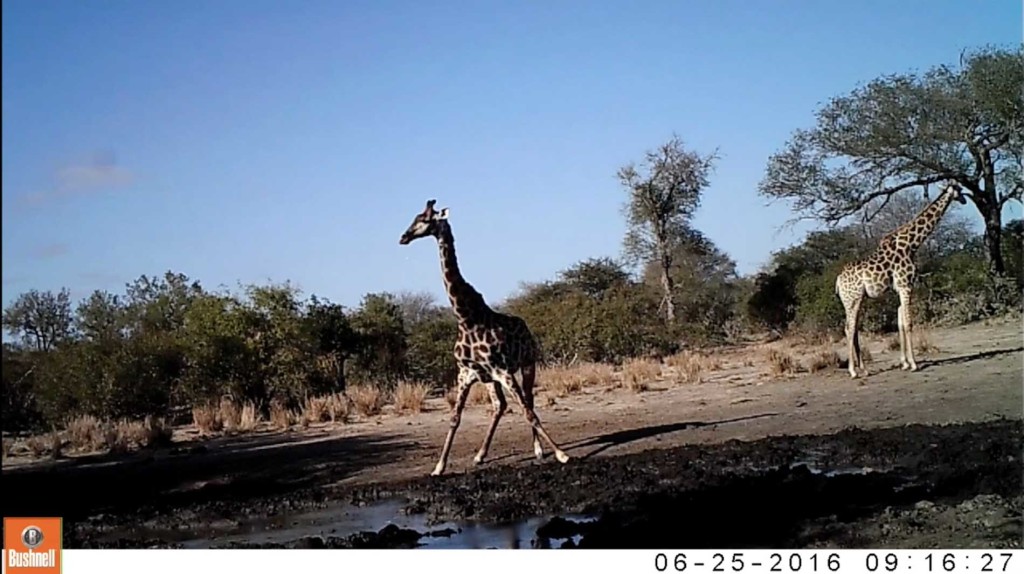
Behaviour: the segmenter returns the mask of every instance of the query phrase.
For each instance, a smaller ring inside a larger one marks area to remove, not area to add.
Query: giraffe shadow
[[[1024,351],[1024,346],[1018,346],[1013,348],[1000,349],[980,352],[976,353],[920,362],[918,372],[926,370],[933,367],[937,367],[945,365],[961,364]]]
[[[344,479],[362,470],[381,464],[399,452],[411,447],[413,443],[404,435],[387,437],[368,434],[341,436],[330,434],[319,436],[297,433],[279,433],[260,436],[219,437],[193,445],[187,443],[174,448],[147,449],[123,456],[100,454],[27,467],[3,468],[4,489],[21,493],[46,492],[47,496],[22,496],[8,497],[5,511],[17,516],[62,516],[70,523],[96,513],[133,514],[170,509],[188,505],[230,501],[238,503],[257,501],[269,497],[285,497]]]
[[[779,415],[773,412],[713,421],[688,421],[641,427],[617,431],[575,441],[566,444],[565,450],[569,451],[594,446],[599,447],[583,455],[579,458],[587,459],[614,447],[662,435],[685,430],[746,421]]]
[[[970,354],[931,360],[918,360],[918,370],[915,372],[922,372],[934,367],[940,367],[946,365],[951,365],[983,360],[1003,355],[1024,351],[1024,346],[1019,346],[1013,348],[1001,349],[986,351]],[[900,364],[898,362],[883,366],[874,365],[870,369],[870,374],[873,375],[890,372],[897,372],[902,370]],[[848,365],[848,359],[842,359],[838,365],[837,370],[845,370]]]

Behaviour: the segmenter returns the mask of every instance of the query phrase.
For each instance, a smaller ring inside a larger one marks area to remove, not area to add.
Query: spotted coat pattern
[[[444,472],[452,445],[470,389],[475,382],[487,385],[493,409],[490,424],[474,462],[479,464],[484,461],[499,421],[507,407],[506,394],[510,394],[522,407],[527,421],[531,427],[535,456],[539,459],[543,457],[542,439],[549,444],[557,460],[565,464],[569,459],[568,455],[553,441],[544,428],[534,410],[533,390],[539,354],[537,341],[522,318],[494,311],[475,288],[465,280],[459,268],[451,226],[447,219],[448,209],[434,210],[435,200],[429,200],[423,212],[418,214],[400,240],[403,245],[420,238],[432,236],[437,239],[443,280],[450,303],[458,322],[458,336],[454,348],[454,355],[458,368],[456,395],[449,428],[439,459],[431,475],[438,475]]]
[[[962,204],[966,202],[960,186],[953,182],[946,184],[944,191],[912,220],[883,237],[875,251],[865,259],[847,264],[836,277],[835,290],[844,307],[846,318],[845,331],[848,349],[848,370],[852,378],[857,378],[861,373],[866,374],[858,335],[861,309],[864,298],[878,298],[891,286],[899,296],[898,322],[901,351],[901,365],[904,370],[916,371],[918,367],[914,355],[912,339],[913,328],[910,309],[916,269],[914,258],[921,245],[934,230],[938,223],[954,200]]]

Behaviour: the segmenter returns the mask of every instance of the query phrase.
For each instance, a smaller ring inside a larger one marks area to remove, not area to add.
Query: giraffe
[[[835,290],[845,309],[846,320],[845,331],[848,349],[848,370],[851,378],[858,378],[858,368],[866,375],[858,335],[861,306],[865,296],[873,299],[883,295],[891,283],[899,298],[899,305],[897,318],[901,351],[901,369],[915,372],[918,368],[914,355],[912,337],[913,328],[911,314],[912,289],[916,271],[914,256],[921,245],[931,233],[954,200],[961,204],[967,203],[961,186],[953,181],[944,186],[943,192],[913,219],[883,237],[874,253],[865,259],[847,264],[838,274],[835,284]]]
[[[458,335],[453,354],[458,366],[456,401],[439,459],[431,475],[436,476],[444,473],[452,445],[470,389],[477,381],[487,386],[493,409],[491,421],[482,443],[474,459],[474,464],[481,464],[486,456],[499,421],[508,405],[504,395],[509,392],[520,405],[531,428],[535,456],[539,461],[544,455],[541,438],[549,445],[558,461],[565,464],[570,458],[547,433],[534,410],[533,391],[539,354],[538,344],[523,319],[496,311],[489,307],[482,296],[461,274],[456,255],[453,235],[448,219],[449,209],[434,210],[435,200],[431,198],[400,238],[399,243],[404,246],[417,239],[434,236],[438,243],[443,282],[451,305],[458,322]],[[522,383],[518,382],[514,375],[521,371]]]

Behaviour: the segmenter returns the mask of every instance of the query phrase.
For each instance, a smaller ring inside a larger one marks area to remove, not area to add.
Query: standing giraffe
[[[945,184],[945,190],[912,220],[886,235],[881,239],[875,252],[866,259],[848,264],[841,270],[836,280],[835,289],[845,309],[846,321],[845,331],[848,347],[848,370],[852,378],[858,378],[858,368],[866,373],[862,357],[858,334],[861,307],[864,297],[876,298],[883,294],[891,283],[899,298],[898,323],[902,370],[914,371],[918,369],[914,356],[912,336],[913,329],[910,305],[916,269],[913,259],[918,249],[931,233],[954,199],[961,204],[967,203],[961,188],[955,181]]]
[[[439,460],[431,475],[440,475],[445,469],[452,444],[471,386],[478,381],[487,386],[493,407],[493,415],[483,442],[473,461],[477,464],[483,462],[500,419],[506,408],[505,392],[511,393],[522,408],[532,431],[534,452],[538,460],[543,457],[542,439],[549,444],[559,462],[566,463],[570,458],[548,435],[534,411],[533,392],[539,348],[527,325],[521,318],[496,312],[487,305],[479,292],[464,279],[458,267],[453,236],[448,220],[448,207],[435,212],[435,200],[429,200],[424,211],[416,215],[411,225],[401,236],[399,243],[404,246],[419,238],[434,236],[438,242],[443,281],[458,324],[458,338],[453,352],[458,365],[457,396],[448,431]],[[516,381],[516,371],[522,371],[522,386]]]

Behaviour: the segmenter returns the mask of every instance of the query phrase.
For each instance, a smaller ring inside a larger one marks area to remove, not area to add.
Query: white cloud
[[[113,152],[101,152],[94,154],[90,161],[65,165],[54,172],[55,183],[50,189],[19,196],[19,203],[25,206],[38,205],[71,197],[91,194],[129,185],[134,182],[135,176],[130,170],[117,165]]]
[[[51,243],[49,244],[41,245],[31,250],[31,255],[36,258],[41,259],[50,259],[66,255],[70,250],[70,246],[64,243]]]

